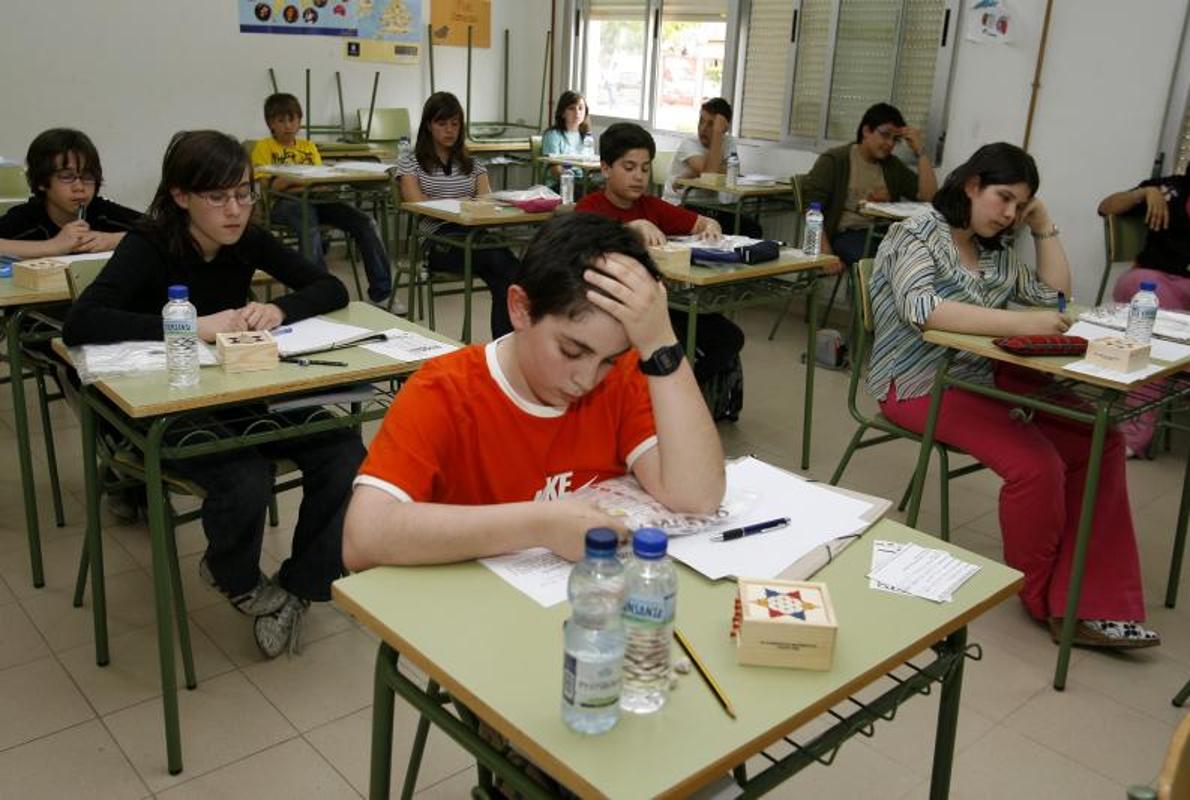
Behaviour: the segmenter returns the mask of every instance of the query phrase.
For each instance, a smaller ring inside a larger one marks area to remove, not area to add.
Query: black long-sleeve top
[[[0,238],[14,240],[43,241],[54,238],[62,229],[50,218],[44,199],[32,196],[28,201],[13,207],[0,217]],[[118,233],[130,230],[142,216],[140,212],[101,197],[97,195],[84,209],[84,217],[92,230],[107,233]]]
[[[71,307],[62,332],[66,345],[163,339],[162,311],[170,285],[183,284],[189,286],[189,298],[199,317],[246,305],[254,269],[262,269],[291,290],[289,294],[270,301],[282,310],[286,322],[293,322],[344,307],[348,301],[347,289],[335,276],[323,271],[255,225],[250,225],[235,245],[221,247],[213,261],[204,261],[196,250],[182,259],[170,254],[164,241],[151,231],[135,230],[125,236],[102,271]]]

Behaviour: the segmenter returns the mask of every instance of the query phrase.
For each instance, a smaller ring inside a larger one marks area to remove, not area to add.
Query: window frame
[[[796,64],[800,45],[802,0],[792,0],[793,24],[798,26],[786,55],[782,114],[779,139],[739,137],[743,95],[752,0],[729,0],[723,69],[722,94],[736,109],[731,130],[740,142],[817,152],[851,141],[826,137],[842,0],[831,0],[831,15],[826,56],[827,68],[824,91],[820,100],[817,136],[810,137],[791,134],[791,121]],[[949,89],[961,27],[959,0],[943,0],[943,33],[937,47],[929,112],[923,130],[927,151],[937,164],[941,159],[945,133]],[[660,29],[664,0],[642,0],[645,16],[645,36],[642,96],[642,115],[638,118],[600,114],[597,103],[592,119],[601,126],[619,122],[635,122],[663,135],[681,138],[690,134],[655,128],[659,82],[657,72],[660,62]],[[570,29],[561,39],[562,55],[569,67],[567,86],[586,87],[586,67],[590,0],[566,0],[565,13]],[[898,25],[898,38],[904,28],[905,20],[904,5],[910,0],[902,0],[902,12]],[[901,63],[903,52],[898,46],[894,59],[894,67]]]

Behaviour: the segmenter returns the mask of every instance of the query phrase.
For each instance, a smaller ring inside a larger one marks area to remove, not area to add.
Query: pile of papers
[[[1102,308],[1080,315],[1079,320],[1066,331],[1066,335],[1082,337],[1089,342],[1100,338],[1121,336],[1124,326],[1122,322],[1119,328],[1114,327],[1115,320],[1111,312],[1100,314]],[[1165,368],[1165,363],[1151,363],[1131,373],[1126,373],[1093,364],[1084,359],[1067,365],[1066,370],[1126,383],[1137,382]],[[1152,361],[1171,363],[1190,357],[1190,345],[1153,337],[1150,354]],[[1175,329],[1179,322],[1166,320],[1166,330]],[[1174,317],[1181,317],[1186,315],[1170,315]],[[1088,321],[1088,317],[1099,321]],[[1162,324],[1159,317],[1158,325]]]
[[[979,566],[957,559],[945,550],[926,548],[910,543],[903,544],[876,539],[873,543],[871,566],[869,574],[870,588],[893,593],[920,597],[937,603],[951,602],[955,591],[980,570]]]
[[[1153,332],[1155,338],[1177,342],[1190,343],[1190,314],[1159,309]],[[1127,328],[1128,303],[1108,303],[1101,306],[1082,312],[1079,317],[1080,320],[1102,328],[1112,329],[1115,335]]]

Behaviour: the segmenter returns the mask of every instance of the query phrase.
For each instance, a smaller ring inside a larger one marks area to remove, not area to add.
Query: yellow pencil
[[[733,705],[722,688],[718,684],[684,635],[675,626],[673,635],[682,649],[690,659],[701,676],[729,716],[735,719],[736,715]]]

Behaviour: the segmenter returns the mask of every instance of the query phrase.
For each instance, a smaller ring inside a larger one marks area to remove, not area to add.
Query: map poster
[[[423,0],[271,0],[238,0],[240,32],[257,33],[334,36],[346,38],[345,53],[349,60],[383,61],[394,63],[417,62],[424,28]]]
[[[431,28],[434,45],[466,46],[468,26],[472,28],[472,46],[478,48],[489,48],[491,44],[491,0],[431,0]]]

